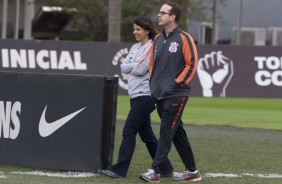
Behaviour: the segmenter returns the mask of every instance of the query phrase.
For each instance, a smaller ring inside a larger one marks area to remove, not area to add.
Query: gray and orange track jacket
[[[193,38],[187,33],[176,27],[167,37],[165,32],[156,36],[153,47],[151,50],[149,75],[150,83],[151,96],[158,100],[169,98],[176,96],[190,96],[190,83],[197,69],[198,60],[198,56],[197,49],[194,42]]]

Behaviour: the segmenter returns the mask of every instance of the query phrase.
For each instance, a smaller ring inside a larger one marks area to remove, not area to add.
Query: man
[[[152,97],[156,100],[157,106],[157,111],[161,119],[160,136],[156,154],[151,167],[147,173],[143,173],[140,177],[146,181],[151,182],[160,182],[160,172],[159,167],[170,151],[172,142],[173,142],[185,166],[185,172],[180,176],[173,178],[177,181],[201,181],[201,176],[197,169],[192,149],[185,131],[183,127],[183,123],[181,117],[185,106],[190,94],[190,83],[197,69],[198,57],[197,50],[192,37],[187,33],[178,28],[178,22],[180,17],[181,11],[178,5],[172,2],[166,2],[161,8],[158,14],[158,24],[164,27],[164,31],[160,34],[156,36],[151,54],[149,75],[150,79],[150,88]]]

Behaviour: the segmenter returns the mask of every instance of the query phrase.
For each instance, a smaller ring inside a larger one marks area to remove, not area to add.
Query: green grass
[[[197,166],[203,176],[203,181],[196,183],[203,184],[248,184],[252,183],[259,184],[282,184],[282,161],[281,157],[282,149],[282,99],[255,99],[233,98],[205,98],[191,97],[184,113],[183,119],[186,123],[185,128],[194,151]],[[113,179],[100,175],[87,178],[63,178],[40,176],[21,175],[10,173],[14,171],[34,171],[34,169],[11,167],[13,166],[0,166],[0,184],[7,184],[108,184],[114,184],[118,183],[131,184],[144,184],[145,182],[139,179],[138,175],[147,170],[150,166],[152,161],[142,141],[137,137],[135,152],[129,170],[128,175],[126,179]],[[118,151],[122,136],[123,125],[129,109],[129,98],[126,96],[118,96],[117,119],[115,141],[114,157],[113,162],[117,162]],[[175,171],[180,172],[185,169],[174,147],[172,147],[169,157],[174,167]],[[241,177],[208,177],[207,173],[213,173],[236,174]],[[154,122],[152,126],[157,136],[159,132],[159,119],[155,112],[152,117]],[[260,178],[256,176],[259,174],[276,174],[281,178]],[[173,183],[171,178],[161,179],[161,183]],[[245,175],[252,174],[256,177]],[[7,178],[2,178],[3,174]],[[50,172],[59,172],[57,171],[47,171]]]
[[[201,125],[217,125],[224,126],[245,127],[260,128],[265,129],[282,130],[282,99],[268,99],[246,98],[212,98],[190,97],[187,105],[182,117],[184,123],[188,124]],[[129,108],[129,96],[119,96],[118,98],[117,119],[125,119],[127,115]],[[155,110],[152,114],[152,121],[159,122],[159,118]]]
[[[185,125],[186,130],[190,141],[193,148],[198,168],[203,176],[203,180],[198,184],[248,184],[252,183],[259,184],[282,184],[282,178],[261,178],[243,175],[244,173],[253,174],[277,174],[282,177],[282,161],[281,157],[282,149],[282,131],[247,128],[228,127],[222,126],[207,126]],[[129,170],[128,175],[126,179],[113,179],[100,175],[87,178],[63,178],[40,176],[35,176],[12,174],[11,171],[32,171],[35,169],[20,168],[5,166],[0,166],[0,177],[2,172],[8,178],[0,179],[0,184],[91,184],[113,184],[117,183],[132,184],[145,184],[145,182],[139,179],[138,175],[148,169],[152,161],[150,158],[145,146],[138,136],[136,148]],[[169,157],[174,167],[175,171],[180,172],[184,170],[184,167],[174,147],[173,147],[169,155]],[[124,121],[118,121],[116,125],[116,137],[114,155],[114,164],[117,160],[118,151],[121,140],[121,134]],[[233,178],[227,177],[217,177],[215,178],[206,176],[207,173],[215,173],[236,174],[242,176]],[[158,123],[153,123],[152,126],[157,135],[160,127]],[[161,183],[173,183],[171,178],[161,179]]]

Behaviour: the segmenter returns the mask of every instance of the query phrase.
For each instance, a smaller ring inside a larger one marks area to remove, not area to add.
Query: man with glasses
[[[160,136],[156,154],[151,167],[147,172],[140,175],[141,178],[149,182],[160,182],[160,173],[159,166],[160,166],[171,149],[172,142],[173,142],[178,152],[185,167],[185,171],[177,177],[175,175],[174,180],[183,182],[186,181],[201,181],[201,175],[197,169],[192,149],[189,142],[188,138],[181,119],[182,114],[190,94],[190,83],[196,71],[198,62],[198,57],[197,50],[192,37],[187,33],[178,28],[178,23],[181,12],[180,8],[176,3],[170,2],[166,2],[161,8],[157,16],[158,24],[159,25],[164,27],[164,31],[156,36],[155,39],[151,54],[149,75],[150,81],[150,88],[152,97],[156,100],[157,107],[157,111],[161,119]]]

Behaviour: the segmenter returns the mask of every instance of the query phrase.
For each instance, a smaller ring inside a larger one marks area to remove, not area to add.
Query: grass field
[[[206,98],[192,98],[188,101],[188,107],[184,114],[185,128],[195,153],[198,168],[202,174],[203,180],[199,184],[254,184],[282,184],[282,120],[282,99],[252,99],[232,98],[228,99]],[[33,172],[35,169],[20,168],[5,166],[0,166],[0,184],[48,184],[52,183],[57,184],[90,184],[118,183],[139,184],[146,183],[139,179],[138,175],[149,168],[151,161],[146,149],[138,137],[137,142],[136,150],[126,179],[113,179],[100,175],[96,175],[89,177],[79,177],[73,178],[63,173],[59,172],[62,176],[56,177],[30,175],[26,172]],[[114,155],[114,163],[116,162],[124,120],[127,114],[129,107],[128,97],[121,95],[118,99],[118,105],[115,146]],[[184,170],[183,166],[178,155],[173,147],[169,155],[174,167],[175,171],[180,172]],[[157,135],[159,131],[159,119],[155,113],[152,118],[154,122],[152,125]],[[174,183],[171,178],[161,179],[161,183]],[[36,170],[50,174],[57,174],[57,171],[52,171]],[[19,171],[25,173],[14,173]]]
[[[257,128],[278,130],[282,130],[282,99],[268,99],[246,98],[208,98],[190,97],[189,101],[183,114],[183,119],[184,123],[196,125],[218,125],[223,126],[246,127],[250,127]],[[127,114],[123,112],[128,112],[129,108],[129,100],[128,96],[119,96],[118,100],[117,119],[126,119]],[[155,110],[152,115],[152,121],[159,122],[159,118]]]

